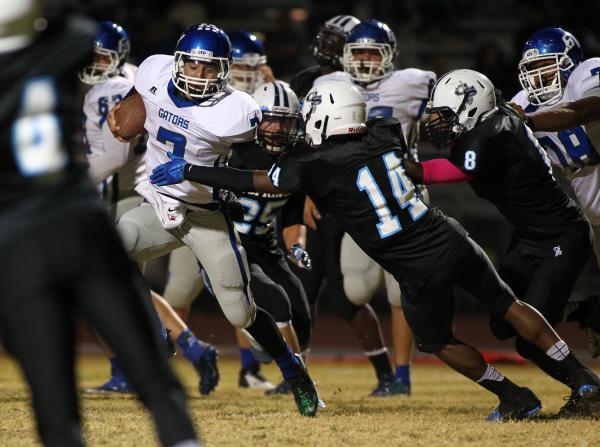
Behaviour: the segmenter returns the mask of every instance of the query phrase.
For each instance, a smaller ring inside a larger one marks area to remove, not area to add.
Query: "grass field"
[[[312,374],[328,407],[311,420],[297,415],[291,397],[266,398],[260,391],[242,390],[237,387],[237,361],[221,361],[222,379],[217,391],[207,398],[198,397],[194,372],[186,363],[179,360],[173,363],[185,386],[194,420],[206,444],[210,446],[381,446],[600,446],[599,422],[585,420],[569,421],[552,419],[551,415],[560,408],[567,390],[530,367],[520,366],[504,366],[500,369],[515,381],[532,388],[544,403],[543,417],[536,421],[500,424],[485,423],[482,418],[496,405],[495,398],[444,366],[426,365],[414,367],[414,395],[409,398],[372,398],[366,397],[374,383],[372,372],[367,364],[321,363],[311,366]],[[147,446],[156,445],[150,418],[134,398],[119,396],[95,396],[82,398],[86,438],[90,446]],[[37,445],[28,403],[28,393],[13,363],[5,357],[0,357],[0,446],[9,447]],[[107,377],[108,365],[99,357],[83,357],[79,364],[80,385],[85,386],[97,385]],[[270,366],[264,370],[273,381],[277,378],[275,369]]]

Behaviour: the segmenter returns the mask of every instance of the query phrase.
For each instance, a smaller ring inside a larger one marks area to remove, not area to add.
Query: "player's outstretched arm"
[[[268,176],[268,171],[249,171],[226,167],[209,167],[199,166],[187,163],[184,159],[176,157],[172,154],[168,154],[171,161],[160,165],[156,167],[150,177],[150,181],[154,184],[162,186],[179,183],[185,180],[203,184],[208,186],[235,191],[250,191],[270,193],[280,193],[284,192],[274,186]]]
[[[534,131],[540,131],[555,132],[569,129],[581,125],[589,124],[596,121],[600,120],[600,96],[590,96],[576,101],[561,104],[547,110],[525,114],[525,123]]]

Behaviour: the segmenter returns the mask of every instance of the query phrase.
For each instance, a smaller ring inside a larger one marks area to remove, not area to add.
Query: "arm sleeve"
[[[281,219],[282,228],[300,224],[304,224],[303,217],[304,208],[305,196],[304,194],[296,193],[291,196],[288,201],[285,205],[282,210]]]
[[[281,156],[268,172],[268,176],[274,186],[280,190],[292,192],[301,189],[302,168],[302,164],[298,158],[292,153],[286,153]]]
[[[467,174],[462,171],[448,160],[446,159],[433,159],[421,163],[422,168],[423,184],[427,185],[441,183],[452,183],[468,181],[472,179],[472,176]]]
[[[208,167],[186,164],[184,168],[184,178],[187,180],[218,188],[231,190],[237,192],[250,191],[254,191],[253,171],[242,170],[226,167]]]

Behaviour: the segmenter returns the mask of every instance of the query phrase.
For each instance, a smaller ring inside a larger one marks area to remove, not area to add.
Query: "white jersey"
[[[552,163],[562,168],[570,181],[579,202],[587,216],[594,225],[600,225],[600,123],[595,123],[584,126],[580,126],[560,132],[535,132],[534,134],[547,153]],[[551,105],[535,106],[528,101],[526,93],[523,89],[513,97],[512,101],[522,107],[526,113],[551,109],[558,104],[575,101],[590,96],[600,96],[600,58],[590,58],[578,65],[570,76],[561,98],[557,103]]]
[[[409,68],[394,71],[384,79],[365,85],[355,84],[364,95],[368,119],[394,117],[400,121],[407,144],[413,155],[418,141],[419,123],[421,119],[436,79],[435,73],[414,68]],[[339,71],[316,78],[313,85],[317,85],[321,82],[330,80],[352,82],[348,73]]]
[[[232,144],[254,140],[256,127],[261,119],[260,108],[250,95],[230,87],[204,101],[193,101],[185,99],[178,94],[171,78],[173,67],[173,55],[154,55],[146,59],[140,66],[136,74],[135,87],[143,99],[146,111],[145,129],[148,133],[146,160],[146,167],[148,174],[158,165],[169,161],[168,152],[184,158],[189,163],[202,166],[214,166],[225,162]],[[213,201],[212,187],[185,181],[178,184],[160,187],[153,185],[156,191],[186,203],[197,204],[205,204]]]
[[[132,192],[137,184],[145,177],[144,154],[145,149],[142,141],[137,140],[131,143],[123,143],[114,138],[106,122],[108,113],[113,106],[123,99],[132,88],[136,67],[126,63],[123,68],[121,75],[109,79],[92,87],[85,96],[83,109],[84,135],[90,176],[94,182],[102,182],[108,179],[108,187],[120,193]]]

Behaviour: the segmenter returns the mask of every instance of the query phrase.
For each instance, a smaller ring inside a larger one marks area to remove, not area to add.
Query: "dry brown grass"
[[[221,361],[222,381],[216,393],[207,398],[197,396],[194,372],[180,360],[173,362],[190,396],[188,403],[195,422],[208,446],[411,446],[593,446],[600,445],[600,432],[598,422],[543,419],[537,421],[502,424],[484,423],[483,418],[495,405],[495,398],[457,374],[441,366],[418,366],[414,368],[414,396],[410,398],[394,398],[378,399],[366,397],[375,381],[368,365],[314,364],[311,369],[328,407],[312,419],[301,418],[296,413],[291,397],[267,398],[258,391],[240,390],[237,386],[237,362]],[[155,445],[153,430],[148,416],[135,399],[128,397],[96,397],[84,397],[82,403],[87,441],[90,446],[142,446]],[[0,447],[35,446],[35,436],[28,406],[28,394],[12,362],[0,356]],[[505,366],[500,369],[517,382],[532,387],[544,402],[544,415],[555,413],[562,404],[566,389],[530,367]],[[79,364],[80,383],[85,386],[97,384],[107,376],[109,366],[99,357],[86,357]],[[278,377],[273,367],[267,367],[266,374],[274,380]]]

